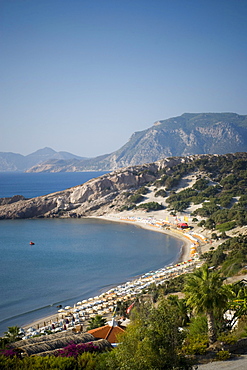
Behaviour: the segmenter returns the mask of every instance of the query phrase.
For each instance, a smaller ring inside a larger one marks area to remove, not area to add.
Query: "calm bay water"
[[[67,188],[82,184],[91,179],[102,175],[108,172],[80,172],[64,173],[66,172],[58,173],[32,173],[0,172],[0,198],[5,197],[10,197],[14,195],[22,195],[26,197],[26,198],[30,198],[48,194],[50,193],[67,189]]]
[[[100,293],[110,287],[131,279],[136,276],[172,263],[177,260],[182,246],[182,242],[167,235],[139,228],[133,225],[114,223],[93,219],[39,219],[35,220],[0,220],[0,335],[10,326],[17,325],[21,326],[39,318],[56,312],[57,304],[68,305]],[[29,245],[30,240],[35,242],[34,246]],[[15,191],[11,195],[24,193]],[[47,182],[50,176],[44,176]],[[19,183],[15,182],[16,190]],[[44,174],[48,175],[62,175],[60,174]],[[31,189],[31,181],[28,185]]]

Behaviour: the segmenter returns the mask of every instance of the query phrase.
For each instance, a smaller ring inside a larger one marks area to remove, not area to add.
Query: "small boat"
[[[31,241],[30,242],[29,244],[31,245],[35,245],[35,243]]]

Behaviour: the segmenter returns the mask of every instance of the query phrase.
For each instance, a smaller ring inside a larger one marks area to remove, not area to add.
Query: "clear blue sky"
[[[58,151],[65,150],[81,156],[94,156],[112,152],[125,144],[133,132],[146,129],[156,121],[180,115],[185,112],[233,112],[247,115],[247,0],[242,0],[0,0],[0,120],[1,124],[0,151],[10,151],[23,154],[28,154],[47,145]]]

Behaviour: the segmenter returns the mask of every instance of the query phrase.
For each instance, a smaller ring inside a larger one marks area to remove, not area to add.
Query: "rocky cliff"
[[[118,210],[125,202],[127,196],[127,192],[132,192],[145,185],[156,180],[160,175],[161,170],[168,173],[178,163],[191,161],[194,157],[172,158],[149,164],[125,168],[109,173],[95,179],[92,179],[85,183],[62,191],[39,197],[26,200],[21,200],[14,203],[0,205],[0,219],[25,218],[48,217],[78,217],[92,215],[101,215],[109,211]]]
[[[178,179],[183,172],[182,165],[186,166],[186,171],[196,172],[199,165],[196,161],[201,160],[212,162],[222,156],[216,155],[194,155],[192,156],[167,158],[153,163],[136,166],[120,169],[89,181],[83,184],[62,191],[39,197],[26,200],[22,199],[13,203],[9,204],[0,203],[0,219],[25,218],[48,217],[77,217],[93,215],[102,215],[108,212],[117,212],[128,203],[128,197],[141,187],[152,184],[157,184],[157,180],[168,176],[171,180]],[[223,155],[225,162],[231,163],[238,158],[246,169],[247,157],[247,153],[238,153],[234,154]],[[217,163],[218,173],[221,169]]]
[[[134,133],[128,142],[121,148],[111,154],[85,160],[59,162],[58,160],[48,161],[33,167],[28,171],[33,172],[39,172],[48,171],[52,172],[65,171],[108,170],[112,170],[123,167],[153,162],[167,157],[176,156],[181,156],[197,154],[221,154],[247,151],[247,116],[233,113],[186,113],[180,116],[156,122],[153,126],[146,130]]]

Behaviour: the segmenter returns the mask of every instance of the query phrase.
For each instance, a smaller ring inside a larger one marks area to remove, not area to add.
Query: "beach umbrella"
[[[30,327],[27,329],[27,333],[28,331],[29,333],[34,331],[36,330],[32,327]]]
[[[71,309],[73,307],[69,306],[65,306],[65,310]]]

